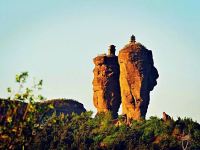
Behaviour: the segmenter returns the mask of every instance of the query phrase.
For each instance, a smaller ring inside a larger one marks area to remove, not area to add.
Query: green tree
[[[39,111],[43,108],[37,107],[36,109],[36,104],[34,104],[38,101],[44,100],[44,97],[40,94],[39,94],[42,88],[43,82],[43,80],[38,80],[37,82],[34,78],[32,86],[28,87],[26,87],[29,75],[28,72],[22,72],[18,74],[17,74],[15,78],[15,80],[17,84],[17,89],[15,90],[10,87],[6,88],[9,95],[8,99],[12,101],[9,106],[9,108],[7,112],[7,124],[9,124],[7,130],[15,131],[13,136],[13,132],[11,138],[13,138],[9,144],[11,147],[18,144],[19,147],[21,144],[21,148],[24,148],[25,144],[29,144],[28,143],[31,139],[32,130],[37,119],[37,115]]]

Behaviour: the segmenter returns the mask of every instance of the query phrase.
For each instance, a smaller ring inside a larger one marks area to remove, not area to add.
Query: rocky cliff
[[[152,52],[139,43],[135,43],[135,37],[133,36],[132,35],[130,43],[120,50],[119,53],[118,57],[120,68],[120,85],[122,101],[122,108],[123,114],[125,114],[126,115],[128,119],[132,119],[139,120],[142,118],[145,118],[150,99],[150,91],[152,91],[154,87],[157,83],[156,79],[159,77],[157,69],[154,66],[153,58],[152,56]]]
[[[94,75],[93,84],[93,101],[94,105],[97,109],[97,114],[102,112],[106,112],[110,111],[112,114],[113,118],[116,118],[118,115],[118,110],[121,103],[120,89],[119,82],[119,69],[118,58],[115,54],[115,46],[111,45],[109,50],[108,55],[102,55],[98,56],[93,59],[95,66],[94,70],[93,71]]]

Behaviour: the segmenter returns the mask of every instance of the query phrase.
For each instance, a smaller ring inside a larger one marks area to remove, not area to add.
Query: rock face
[[[95,66],[94,70],[93,71],[94,75],[93,84],[93,101],[94,105],[97,109],[97,114],[102,112],[106,112],[110,111],[112,114],[113,118],[116,118],[118,115],[118,110],[121,103],[120,89],[119,82],[119,69],[118,58],[115,54],[115,46],[111,45],[107,55],[102,55],[98,56],[93,59]]]
[[[132,35],[130,43],[126,45],[123,49],[120,50],[118,57],[120,68],[120,83],[122,102],[122,108],[123,114],[125,114],[126,115],[128,119],[140,120],[141,118],[145,118],[150,99],[150,90],[151,92],[156,84],[157,84],[156,79],[159,77],[157,69],[154,66],[153,58],[152,56],[152,52],[140,44],[135,42],[135,37],[133,36]]]

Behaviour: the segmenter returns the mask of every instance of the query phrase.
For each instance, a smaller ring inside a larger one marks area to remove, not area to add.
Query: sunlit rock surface
[[[120,68],[120,85],[122,101],[122,112],[126,115],[128,119],[132,119],[139,120],[142,118],[145,118],[147,111],[150,99],[150,91],[152,91],[154,87],[157,83],[156,79],[159,77],[157,69],[154,66],[152,51],[149,50],[139,43],[135,43],[135,37],[133,36],[132,35],[130,43],[120,50],[119,53],[118,57]]]
[[[97,114],[99,113],[111,111],[113,118],[116,118],[118,115],[118,110],[121,103],[120,89],[119,82],[119,69],[118,58],[115,54],[115,46],[111,44],[109,51],[107,56],[106,54],[95,57],[93,60],[95,67],[93,71],[94,75],[93,84],[93,101],[94,105],[97,109]]]

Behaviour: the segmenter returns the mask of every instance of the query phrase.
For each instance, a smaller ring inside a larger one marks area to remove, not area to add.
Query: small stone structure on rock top
[[[133,36],[132,34],[129,44],[125,45],[126,46],[119,51],[119,55],[118,58],[115,54],[115,46],[111,45],[109,50],[108,55],[97,56],[94,60],[95,67],[94,71],[93,90],[94,91],[93,100],[95,106],[98,112],[106,112],[110,111],[113,115],[113,119],[117,117],[120,104],[122,103],[122,113],[126,116],[128,120],[132,119],[136,120],[140,120],[141,118],[145,118],[147,111],[150,99],[150,91],[152,91],[154,87],[157,83],[156,79],[159,77],[157,69],[154,66],[153,58],[151,50],[146,49],[142,44],[136,42],[134,34]]]

